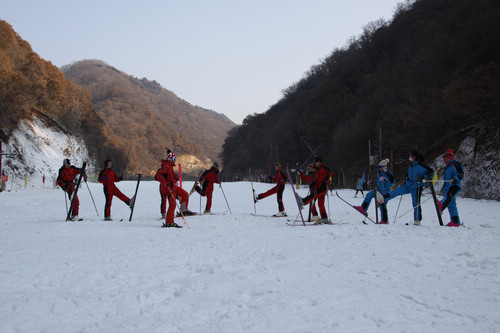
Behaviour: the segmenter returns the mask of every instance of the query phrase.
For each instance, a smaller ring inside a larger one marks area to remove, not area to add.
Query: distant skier
[[[105,160],[104,165],[104,169],[100,171],[98,178],[98,182],[103,184],[103,189],[106,201],[105,203],[104,218],[105,220],[110,221],[112,220],[111,215],[111,207],[113,196],[116,196],[130,207],[135,200],[135,196],[130,198],[125,195],[116,187],[115,183],[121,181],[123,177],[118,177],[115,172],[111,169],[112,165],[112,160]]]
[[[440,201],[438,201],[438,205],[441,212],[447,208],[450,216],[450,222],[446,225],[452,227],[457,227],[461,225],[456,202],[456,198],[461,190],[461,182],[464,177],[464,172],[462,164],[456,160],[452,149],[448,149],[443,156],[443,160],[445,164],[444,178],[445,182],[442,189],[444,193],[444,198]]]
[[[353,197],[357,198],[358,191],[359,192],[361,192],[363,198],[364,198],[363,187],[364,182],[362,178],[358,177],[357,179],[355,196]]]
[[[71,203],[72,194],[75,190],[74,178],[81,173],[81,169],[71,165],[70,160],[66,158],[63,161],[63,166],[59,170],[57,179],[57,183],[61,188],[61,189],[67,193]],[[74,221],[79,219],[78,215],[79,213],[79,199],[77,195],[74,199],[72,210],[70,216],[70,220]],[[87,176],[84,172],[83,178],[87,181]]]
[[[376,183],[377,187],[377,191],[382,195],[390,193],[391,188],[395,181],[394,177],[389,169],[388,162],[389,164],[389,159],[387,158],[380,161],[378,165],[378,170]],[[373,190],[368,192],[364,199],[361,206],[354,207],[359,210],[361,213],[366,214],[370,205],[371,201],[376,195],[375,191]],[[380,207],[381,217],[380,224],[388,224],[388,217],[387,206],[385,202],[379,205]]]
[[[278,217],[287,216],[286,211],[285,213],[282,197],[283,197],[283,193],[287,179],[285,172],[282,169],[281,165],[278,161],[275,165],[275,170],[276,172],[274,177],[270,176],[269,177],[272,182],[276,182],[276,186],[265,192],[255,196],[254,199],[256,203],[260,200],[274,194],[277,194],[277,200],[279,212],[272,216]]]
[[[202,188],[198,185],[195,186],[194,190],[202,196],[206,196],[207,200],[206,201],[206,205],[204,213],[210,213],[212,204],[212,196],[214,187],[214,183],[221,184],[218,178],[219,171],[219,167],[218,163],[214,162],[211,168],[202,173],[198,181],[202,184]]]
[[[377,197],[378,202],[382,204],[398,196],[410,193],[412,198],[412,202],[414,210],[414,225],[421,226],[422,214],[420,202],[421,202],[421,196],[425,182],[422,181],[432,179],[433,171],[429,166],[425,164],[423,156],[417,151],[412,151],[409,155],[409,165],[405,183],[396,189],[386,194]]]
[[[162,166],[156,173],[155,179],[160,182],[160,192],[165,203],[166,206],[166,200],[168,200],[169,206],[165,217],[165,221],[161,227],[168,227],[183,228],[174,222],[177,197],[181,203],[181,211],[183,215],[187,216],[196,214],[187,209],[189,201],[189,197],[188,193],[177,185],[178,179],[178,175],[174,172],[173,167],[175,166],[176,154],[169,150],[165,159],[162,159]],[[164,200],[163,198],[164,193],[166,197]]]
[[[326,195],[328,190],[328,186],[329,178],[333,176],[333,172],[330,171],[328,167],[324,164],[321,157],[316,157],[314,164],[315,164],[315,171],[313,179],[312,186],[310,193],[307,197],[303,198],[297,195],[299,201],[302,206],[309,204],[312,200],[317,199],[318,205],[320,212],[321,218],[314,224],[330,224],[332,223],[328,218],[324,204]]]

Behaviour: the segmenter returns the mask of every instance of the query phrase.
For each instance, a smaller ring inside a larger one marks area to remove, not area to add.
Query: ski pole
[[[321,144],[317,146],[317,147],[302,164],[297,170],[299,170],[308,162],[311,157],[316,156],[316,151],[318,151],[321,146]]]
[[[67,201],[66,192],[63,190],[65,200],[66,208],[66,213],[68,213],[68,205]]]
[[[394,222],[393,223],[397,222],[396,221],[397,215],[399,210],[403,195],[401,195],[400,198],[396,212],[394,219]]]
[[[127,165],[130,152],[132,146],[130,146],[129,149],[126,159],[122,172],[120,177],[123,178],[124,172]]]
[[[220,188],[222,192],[228,208],[230,212],[231,215],[232,213],[232,212],[229,205],[223,189],[222,188],[222,184],[220,184]]]
[[[86,180],[85,183],[87,187],[91,198],[96,211],[97,216],[99,216],[98,212],[93,196]]]
[[[408,213],[422,205],[429,200],[433,198],[432,195],[431,197],[427,199],[419,204],[413,207],[411,207],[413,208],[409,210],[398,217],[399,218],[400,218]]]

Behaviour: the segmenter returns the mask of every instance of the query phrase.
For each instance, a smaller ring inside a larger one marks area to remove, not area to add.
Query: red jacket
[[[69,167],[71,168],[67,168],[63,166],[59,170],[58,176],[57,179],[57,184],[62,188],[70,187],[74,188],[73,182],[76,175],[80,174],[82,170],[73,166]]]
[[[216,183],[220,184],[220,182],[218,178],[218,171],[212,168],[208,170],[204,171],[200,178],[200,182],[202,182],[206,181],[211,184]]]
[[[316,168],[314,175],[313,183],[311,184],[313,189],[316,190],[323,190],[327,188],[325,185],[327,185],[329,181],[330,177],[332,177],[334,173],[329,170],[327,166],[323,163],[322,162],[320,166]]]
[[[178,179],[178,175],[174,172],[173,168],[176,164],[174,162],[170,162],[162,159],[162,166],[161,168],[157,170],[157,172],[155,176],[155,180],[159,181],[162,188],[173,188],[176,183],[177,183]]]
[[[121,179],[121,177],[118,177],[115,172],[111,169],[105,167],[99,174],[98,178],[98,182],[102,183],[105,186],[113,185],[115,182],[119,182]]]
[[[287,181],[287,179],[285,175],[282,170],[283,169],[279,169],[278,171],[277,169],[275,176],[270,179],[275,182],[279,185],[285,185]]]

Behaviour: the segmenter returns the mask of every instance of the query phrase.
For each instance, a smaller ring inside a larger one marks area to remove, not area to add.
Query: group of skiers
[[[384,159],[379,162],[375,189],[367,193],[361,205],[355,207],[359,212],[367,216],[368,209],[373,198],[377,200],[380,210],[380,224],[388,224],[387,202],[396,197],[406,194],[411,194],[414,213],[414,225],[420,225],[422,220],[421,199],[423,188],[431,182],[434,172],[423,160],[423,156],[418,151],[412,151],[409,155],[409,165],[405,183],[393,190],[395,179],[389,168],[389,159]],[[174,222],[176,206],[180,209],[178,215],[183,217],[196,214],[188,209],[189,197],[194,191],[207,198],[204,213],[211,213],[213,189],[215,183],[222,185],[218,178],[219,170],[218,164],[214,162],[211,168],[201,173],[189,193],[177,185],[179,178],[174,169],[177,155],[168,149],[166,158],[161,160],[161,166],[156,173],[155,180],[160,183],[159,190],[161,199],[160,210],[161,215],[165,220],[161,227],[183,228]],[[309,183],[310,194],[303,198],[296,195],[297,203],[302,207],[311,203],[311,215],[316,224],[332,224],[325,209],[325,199],[333,174],[320,157],[316,157],[313,164],[309,164],[306,171],[295,170],[303,182]],[[450,221],[447,226],[461,226],[455,198],[461,192],[461,185],[464,175],[462,164],[455,159],[452,149],[448,149],[442,157],[445,165],[443,193],[445,198],[437,202],[440,213],[448,207]],[[130,207],[134,207],[135,195],[131,199],[125,195],[114,184],[122,180],[112,169],[112,161],[106,159],[104,168],[99,174],[98,181],[103,184],[103,188],[106,200],[105,207],[105,220],[111,220],[111,205],[113,197],[117,197]],[[275,175],[268,178],[277,185],[266,192],[254,195],[255,203],[272,195],[277,194],[278,212],[274,217],[287,216],[283,204],[283,194],[287,180],[287,176],[278,161],[274,166]],[[64,159],[63,164],[59,171],[57,183],[68,195],[71,201],[75,188],[73,181],[75,176],[81,174],[81,169],[77,168],[70,163],[69,159]],[[71,220],[78,220],[79,202],[75,196],[71,210]],[[316,201],[319,209],[319,214],[315,207]],[[176,205],[178,199],[181,205]],[[85,182],[88,177],[84,174]],[[169,205],[167,210],[167,201]]]
[[[130,198],[123,194],[117,187],[115,183],[120,181],[124,178],[121,176],[117,176],[115,172],[111,169],[112,165],[112,160],[105,160],[103,170],[99,172],[98,181],[103,184],[103,188],[105,199],[104,219],[110,221],[111,220],[111,207],[113,196],[117,197],[130,207],[132,206],[135,200],[135,196]],[[56,183],[67,193],[70,200],[73,204],[70,208],[70,220],[74,221],[79,219],[78,215],[79,211],[79,201],[78,196],[75,196],[73,201],[72,199],[75,192],[75,187],[74,180],[76,176],[82,173],[82,169],[78,168],[71,164],[69,159],[63,159],[63,165],[59,170]],[[84,176],[85,183],[87,180],[87,176],[84,171],[83,178]]]
[[[357,210],[366,215],[371,201],[375,196],[380,206],[381,220],[380,224],[387,224],[387,202],[396,197],[406,194],[411,194],[414,216],[414,225],[421,225],[422,216],[421,199],[422,192],[424,188],[433,181],[434,170],[424,163],[422,155],[417,151],[412,151],[409,155],[409,165],[405,182],[402,185],[391,191],[395,181],[394,177],[388,167],[388,159],[383,160],[378,164],[379,169],[376,187],[376,191],[370,191],[366,196],[360,207],[356,206]],[[446,225],[452,227],[457,227],[461,224],[456,204],[456,198],[461,189],[461,183],[464,176],[464,172],[462,164],[456,160],[452,149],[448,149],[442,157],[445,165],[443,192],[445,197],[437,203],[440,214],[447,207],[450,215],[450,222]]]

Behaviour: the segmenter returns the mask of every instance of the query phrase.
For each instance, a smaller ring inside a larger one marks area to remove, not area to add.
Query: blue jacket
[[[450,180],[450,182],[445,182],[442,189],[444,191],[448,191],[451,186],[457,186],[461,189],[461,181],[463,180],[464,174],[463,167],[461,163],[454,159],[447,163],[446,168],[445,166],[444,179],[445,181]]]
[[[382,194],[386,194],[390,192],[391,188],[395,181],[394,177],[389,169],[388,168],[386,172],[379,170],[378,172],[377,187],[378,191]],[[383,177],[384,178],[382,181],[379,179]]]
[[[425,163],[418,161],[414,162],[411,162],[408,169],[406,184],[412,187],[419,188],[417,187],[422,187],[425,185],[421,181],[424,179],[428,180],[432,178],[433,170],[428,166]]]

